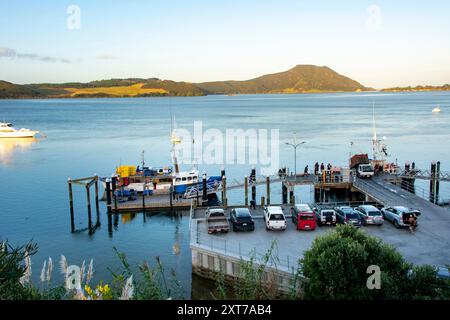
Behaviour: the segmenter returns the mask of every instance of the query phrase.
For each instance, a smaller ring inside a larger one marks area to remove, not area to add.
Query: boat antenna
[[[173,163],[175,168],[175,173],[179,173],[179,166],[177,157],[176,152],[176,144],[181,142],[178,137],[177,138],[174,131],[175,129],[175,118],[172,112],[172,107],[170,103],[171,124],[171,128],[170,139],[172,146],[172,151],[171,149]]]
[[[373,101],[372,115],[373,117],[373,134],[372,138],[373,150],[373,156],[374,160],[376,160],[377,146],[377,134],[376,130],[375,113],[375,102]]]

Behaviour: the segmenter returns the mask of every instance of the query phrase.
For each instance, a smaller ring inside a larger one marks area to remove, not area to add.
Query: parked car
[[[407,227],[409,227],[409,220],[412,215],[414,215],[417,217],[421,215],[420,211],[401,206],[396,206],[392,207],[384,208],[382,210],[383,218],[393,223],[396,228]],[[418,223],[416,223],[416,226],[418,226]]]
[[[248,208],[235,208],[237,209],[232,209],[230,213],[230,219],[232,226],[233,231],[254,231],[255,226],[254,225],[254,221]]]
[[[315,215],[313,211],[308,204],[298,204],[291,208],[292,221],[296,226],[298,231],[299,230],[315,230],[316,228],[316,220]]]
[[[375,225],[380,226],[383,224],[384,220],[381,211],[374,206],[370,205],[363,205],[359,206],[355,209],[361,217],[362,225]]]
[[[208,232],[209,234],[218,232],[221,233],[225,233],[229,231],[229,223],[227,217],[226,218],[224,209],[220,208],[208,208],[206,211],[206,216],[208,228]]]
[[[277,206],[266,206],[264,209],[264,217],[267,231],[268,230],[285,230],[287,226],[287,224],[285,216],[281,207]]]
[[[340,207],[336,207],[335,209],[337,217],[337,223],[341,224],[345,224],[352,225],[358,227],[362,226],[360,215],[352,208],[348,206],[342,206]]]
[[[319,226],[326,225],[331,225],[335,226],[337,222],[336,214],[335,210],[331,209],[316,209],[315,212],[317,222]]]

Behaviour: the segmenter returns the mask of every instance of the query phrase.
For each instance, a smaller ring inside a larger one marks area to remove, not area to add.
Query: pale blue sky
[[[58,1],[50,0],[31,1],[19,0],[11,1],[0,0],[0,79],[18,83],[80,81],[86,81],[119,77],[153,77],[194,82],[233,79],[240,80],[286,70],[298,64],[326,65],[368,86],[380,88],[398,85],[437,84],[450,83],[450,2],[442,0],[416,1],[303,1],[299,0],[259,1],[203,1],[117,0],[113,1],[87,0]],[[77,4],[81,10],[80,30],[67,29],[67,6]],[[374,4],[379,8],[380,16],[367,9]]]

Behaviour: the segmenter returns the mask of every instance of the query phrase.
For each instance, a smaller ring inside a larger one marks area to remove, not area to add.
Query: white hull
[[[35,137],[38,133],[37,131],[27,131],[23,130],[25,131],[6,132],[0,133],[0,138],[31,138]]]

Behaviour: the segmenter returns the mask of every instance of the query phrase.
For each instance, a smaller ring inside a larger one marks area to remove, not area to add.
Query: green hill
[[[153,78],[144,79],[140,78],[116,79],[93,81],[86,83],[73,82],[69,83],[43,83],[24,85],[18,85],[0,80],[0,98],[55,98],[136,97],[159,96],[201,96],[211,94],[250,94],[328,92],[348,92],[372,90],[353,80],[339,74],[327,67],[321,67],[310,65],[299,65],[285,72],[266,75],[246,81],[223,81],[199,83],[178,82]]]
[[[19,85],[4,81],[0,80],[0,98],[2,99],[25,98],[36,98],[41,96],[41,94],[37,91],[33,89],[23,85]]]
[[[294,93],[317,92],[360,91],[367,91],[372,89],[365,87],[359,83],[349,78],[339,74],[327,67],[321,67],[310,65],[299,65],[287,71],[266,75],[251,80],[241,81],[228,81],[200,83],[198,86],[209,94],[234,94],[238,93],[243,94],[268,93]]]

